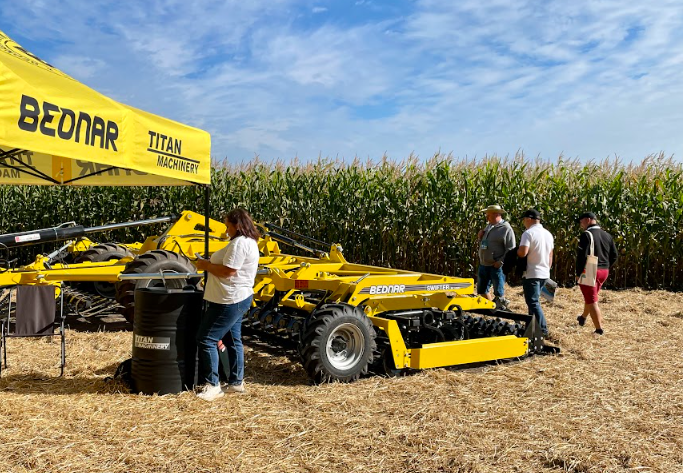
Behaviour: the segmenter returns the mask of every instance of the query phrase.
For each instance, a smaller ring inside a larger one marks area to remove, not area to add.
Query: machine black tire
[[[302,333],[299,348],[304,368],[311,379],[317,383],[331,382],[335,381],[344,382],[352,382],[368,372],[369,367],[373,360],[376,348],[375,331],[371,322],[358,307],[340,303],[323,305],[312,314]]]
[[[404,376],[408,374],[409,370],[396,368],[392,352],[390,346],[386,346],[381,355],[382,367],[385,375],[389,377],[393,377]]]
[[[122,274],[128,274],[157,273],[163,270],[182,273],[195,273],[196,269],[188,257],[165,250],[152,250],[137,257],[127,264]],[[116,300],[123,308],[121,312],[128,322],[133,322],[134,316],[134,298],[136,289],[150,287],[164,287],[163,279],[154,279],[150,280],[133,280],[116,282]],[[199,281],[195,279],[174,279],[166,281],[166,287],[170,289],[181,289],[188,285],[196,285]]]
[[[67,252],[62,258],[54,261],[58,263],[69,264],[75,263],[76,258],[82,254],[82,252],[75,253]]]
[[[74,259],[73,263],[98,262],[103,262],[111,260],[119,260],[125,257],[134,257],[133,253],[123,246],[111,243],[95,244],[84,251],[79,253]],[[116,294],[116,289],[113,283],[93,281],[95,282],[85,282],[77,283],[76,287],[87,292],[107,298],[113,299]]]
[[[377,347],[374,354],[374,359],[370,367],[370,371],[377,375],[384,375],[388,377],[394,377],[407,375],[410,369],[402,369],[396,368],[394,361],[390,343],[383,331],[377,331]]]

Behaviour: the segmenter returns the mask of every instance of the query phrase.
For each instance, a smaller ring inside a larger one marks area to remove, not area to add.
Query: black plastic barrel
[[[185,389],[192,389],[195,383],[196,343],[195,337],[201,316],[203,292],[192,289],[183,290],[175,289],[168,289],[163,288],[143,288],[135,290],[135,304],[131,374],[133,391],[146,394],[163,394],[178,393]]]

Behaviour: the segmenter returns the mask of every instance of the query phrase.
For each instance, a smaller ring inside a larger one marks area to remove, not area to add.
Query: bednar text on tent
[[[20,129],[29,132],[34,132],[38,131],[45,136],[56,137],[65,140],[74,140],[77,144],[82,141],[86,145],[117,151],[116,143],[119,133],[118,125],[113,121],[104,119],[96,115],[92,116],[85,112],[68,109],[46,101],[40,104],[38,100],[28,95],[22,95],[18,125]],[[58,123],[54,120],[59,117]]]

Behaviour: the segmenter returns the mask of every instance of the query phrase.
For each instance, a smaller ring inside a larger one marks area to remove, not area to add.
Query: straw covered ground
[[[332,471],[415,472],[560,472],[683,471],[683,294],[658,291],[604,291],[601,297],[606,320],[606,336],[593,337],[591,327],[577,327],[575,319],[582,302],[578,288],[560,290],[554,304],[545,306],[553,339],[562,347],[562,354],[460,369],[435,369],[400,378],[369,377],[353,384],[310,385],[298,363],[281,352],[248,343],[246,379],[249,394],[227,396],[213,403],[202,402],[191,393],[162,396],[131,395],[119,383],[105,380],[130,353],[131,331],[85,333],[72,329],[67,334],[67,368],[64,378],[57,378],[59,345],[39,340],[9,340],[8,363],[0,381],[0,471],[163,472],[197,471],[302,472]],[[524,309],[520,288],[510,289],[514,310]]]

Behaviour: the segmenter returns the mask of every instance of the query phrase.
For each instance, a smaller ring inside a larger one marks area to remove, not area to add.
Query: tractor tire
[[[134,257],[133,253],[123,246],[111,243],[92,245],[89,249],[79,253],[74,259],[73,263],[98,262],[103,262],[111,260],[119,260],[125,257]],[[80,282],[76,284],[76,287],[84,291],[114,300],[116,293],[116,289],[114,283],[95,281],[90,282]]]
[[[158,273],[162,270],[181,273],[195,273],[197,270],[189,259],[183,255],[165,250],[152,250],[136,257],[133,261],[128,263],[122,274]],[[116,300],[122,306],[121,313],[129,323],[134,321],[134,298],[136,289],[151,287],[164,287],[164,281],[160,279],[142,279],[140,280],[124,280],[116,283]],[[170,289],[181,289],[189,285],[195,285],[199,284],[199,279],[171,279],[166,281],[165,286]]]
[[[67,264],[71,264],[75,263],[76,258],[83,252],[74,253],[68,252],[62,257],[62,258],[55,261],[57,263]]]
[[[361,309],[347,304],[325,304],[312,313],[302,332],[299,348],[304,368],[311,379],[316,383],[335,382],[351,382],[357,380],[361,375],[366,374],[373,360],[376,347],[376,334],[372,324]]]

